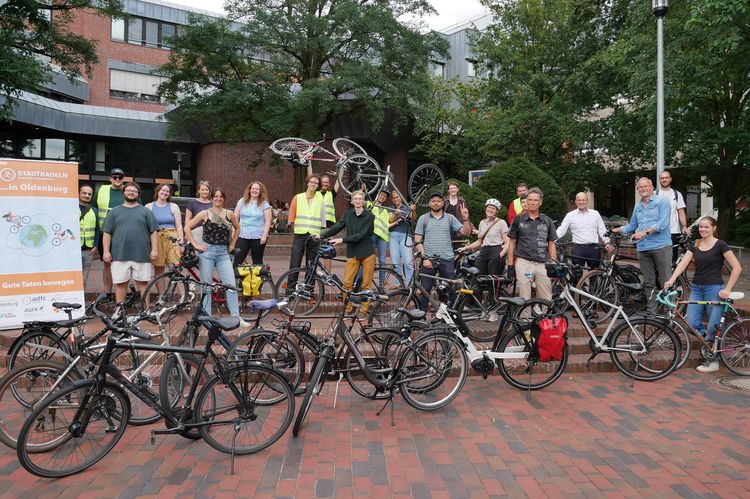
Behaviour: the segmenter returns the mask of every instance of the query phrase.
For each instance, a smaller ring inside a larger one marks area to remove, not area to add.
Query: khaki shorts
[[[153,267],[150,262],[120,261],[113,261],[111,264],[111,271],[113,283],[118,284],[130,281],[132,279],[138,282],[149,282],[153,277]]]
[[[177,234],[175,229],[162,229],[158,231],[158,255],[153,264],[160,267],[168,264],[172,265],[178,263],[180,258],[180,250],[178,245],[170,240],[170,238],[177,239]]]

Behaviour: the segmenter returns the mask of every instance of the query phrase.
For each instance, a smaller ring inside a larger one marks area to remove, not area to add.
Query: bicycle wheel
[[[43,360],[64,363],[68,361],[61,352],[69,354],[70,350],[66,342],[55,332],[48,328],[35,329],[25,330],[13,343],[8,351],[7,360],[8,370],[11,370],[22,365],[30,362]]]
[[[620,299],[620,290],[613,278],[609,276],[602,270],[595,269],[585,273],[577,284],[577,288],[591,295],[615,305],[619,305]],[[600,321],[605,321],[611,317],[615,309],[579,294],[575,294],[575,299],[585,316]]]
[[[293,436],[297,436],[312,404],[313,396],[319,395],[325,381],[325,374],[327,371],[331,360],[335,354],[332,347],[325,346],[315,361],[304,397],[295,419],[292,432]]]
[[[408,194],[411,202],[423,207],[428,206],[428,195],[433,192],[444,192],[445,177],[441,169],[435,165],[431,164],[422,164],[413,171],[408,180]]]
[[[547,316],[556,312],[554,303],[546,300],[534,298],[529,300],[522,306],[516,309],[514,313],[516,324],[508,323],[511,328],[515,328],[524,331],[524,335],[530,339],[530,332],[532,323],[537,322]],[[519,335],[515,335],[516,346],[522,346],[524,343]],[[508,334],[508,330],[499,332],[503,336]]]
[[[143,305],[145,311],[152,313],[165,308],[181,305],[185,305],[189,302],[191,297],[189,283],[186,279],[185,281],[180,274],[172,272],[168,272],[157,277],[149,282],[143,294]],[[175,310],[162,316],[162,322],[166,323],[180,313],[180,307]]]
[[[212,377],[198,395],[195,405],[195,423],[202,424],[199,430],[205,441],[214,448],[225,453],[234,453],[240,455],[254,453],[266,448],[281,438],[289,426],[293,417],[295,404],[293,390],[284,375],[263,365],[248,363],[233,367],[226,373],[231,387],[223,382],[219,377]],[[243,398],[238,399],[236,392]]]
[[[344,158],[349,157],[355,155],[366,156],[367,154],[365,150],[361,146],[355,142],[349,139],[343,138],[338,138],[333,140],[332,146],[334,150],[340,157]]]
[[[280,341],[278,332],[267,330],[251,330],[239,336],[228,350],[227,355],[240,357],[245,356],[254,361],[269,362],[274,369],[284,374],[287,379],[295,390],[301,384],[305,370],[305,361],[304,356],[299,346],[287,337]]]
[[[198,384],[194,393],[198,393],[201,386],[205,385],[210,376],[204,368],[199,376],[195,376],[200,366],[199,361],[190,356],[182,355],[184,370],[180,367],[178,358],[174,355],[170,355],[161,372],[159,380],[159,390],[160,404],[163,410],[172,414],[176,418],[186,422],[193,421],[192,408],[184,406],[193,384],[197,378]],[[202,438],[197,428],[189,428],[179,434],[185,438],[192,440]],[[164,420],[168,429],[172,427],[168,420]],[[186,411],[186,416],[182,417]]]
[[[281,300],[288,301],[288,308],[293,311],[295,315],[301,316],[305,316],[314,312],[324,299],[325,291],[325,286],[321,278],[316,275],[308,276],[311,271],[308,267],[301,267],[303,268],[291,269],[284,273],[276,283],[275,293],[276,299]],[[287,313],[285,309],[280,309],[283,313]]]
[[[721,334],[719,338],[719,354],[721,359],[728,368],[736,374],[744,376],[750,375],[750,318],[741,318],[727,326]]]
[[[337,177],[341,188],[345,194],[350,195],[355,191],[361,189],[364,184],[365,195],[369,196],[375,194],[378,190],[384,176],[376,160],[367,155],[355,154],[347,158],[339,164]]]
[[[283,156],[295,156],[298,154],[305,154],[313,150],[314,145],[305,139],[294,137],[285,137],[287,138],[276,139],[269,147],[274,153]]]
[[[675,368],[680,359],[681,352],[680,341],[675,333],[667,326],[663,322],[643,317],[629,318],[633,331],[626,321],[621,322],[613,332],[609,344],[611,360],[617,369],[627,376],[637,380],[646,381],[658,380],[670,374]]]
[[[533,338],[528,330],[515,325],[502,337],[498,346],[497,352],[507,354],[509,358],[500,358],[495,360],[502,378],[513,387],[523,390],[536,390],[544,388],[555,382],[562,374],[567,364],[569,354],[568,345],[564,347],[561,361],[535,361],[529,357],[533,349]]]
[[[437,410],[449,404],[460,392],[466,380],[468,372],[468,362],[464,347],[453,335],[441,332],[426,333],[416,339],[411,346],[404,351],[398,364],[402,365],[399,383],[401,395],[408,404],[417,409],[427,411]]]
[[[378,329],[365,332],[354,342],[364,361],[367,368],[381,370],[396,367],[395,355],[398,349],[398,345],[401,335],[396,331],[389,329]],[[347,350],[343,363],[346,368],[346,377],[347,381],[354,391],[363,397],[373,399],[383,399],[388,397],[389,393],[379,393],[362,372],[362,368],[351,351]],[[385,379],[390,375],[390,371],[377,375]]]
[[[681,354],[677,364],[675,370],[682,368],[688,359],[690,355],[692,347],[690,334],[683,325],[676,321],[672,321],[669,326],[677,337],[680,343]]]
[[[404,280],[400,273],[391,265],[379,265],[375,267],[373,275],[373,284],[377,292],[381,294],[387,294],[388,292],[404,288]]]
[[[22,466],[30,473],[45,478],[57,478],[72,475],[88,468],[107,455],[123,435],[130,415],[129,399],[121,388],[114,383],[106,382],[101,386],[102,391],[100,395],[95,394],[95,380],[81,380],[45,399],[34,409],[22,428],[18,438],[17,453]]]
[[[387,301],[377,301],[373,303],[368,312],[368,325],[381,328],[398,329],[408,321],[407,316],[396,311],[400,308],[413,309],[419,309],[419,304],[415,296],[412,295],[408,289],[399,289],[385,293],[389,297]]]
[[[124,375],[137,385],[151,389],[156,388],[156,383],[159,379],[161,371],[170,356],[159,351],[146,364],[146,360],[153,353],[145,350],[119,349],[112,352],[111,363],[116,366]],[[126,391],[130,401],[131,417],[128,423],[137,426],[147,425],[157,421],[162,418],[158,413],[130,391]]]
[[[64,364],[43,360],[21,365],[7,372],[0,380],[0,441],[12,449],[16,449],[17,438],[24,423],[36,403],[49,394],[55,384],[60,380],[60,376],[66,367]],[[59,385],[58,389],[62,389],[81,378],[76,371],[71,371],[68,377]]]

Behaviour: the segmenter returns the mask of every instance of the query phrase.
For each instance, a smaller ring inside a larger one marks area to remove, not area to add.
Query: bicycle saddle
[[[83,305],[75,303],[59,302],[53,302],[52,305],[55,308],[65,311],[80,309]]]
[[[497,303],[498,302],[507,303],[518,307],[522,306],[526,304],[526,299],[521,297],[500,297],[496,298]]]
[[[279,300],[273,299],[267,299],[265,300],[252,300],[249,302],[250,312],[254,312],[260,310],[269,310],[275,308]]]
[[[209,316],[200,316],[196,319],[207,327],[215,327],[225,331],[236,329],[240,323],[240,319],[237,317],[231,317],[223,319],[213,317]]]
[[[396,311],[408,317],[410,321],[418,321],[424,319],[426,315],[426,312],[418,309],[407,309],[400,306]]]
[[[462,267],[458,269],[458,272],[462,274],[466,274],[470,276],[475,276],[479,274],[479,270],[475,267]]]
[[[744,298],[745,294],[744,292],[730,292],[728,298],[731,300],[740,300]]]

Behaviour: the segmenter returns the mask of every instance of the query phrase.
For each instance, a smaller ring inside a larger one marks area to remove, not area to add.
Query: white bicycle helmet
[[[487,200],[485,204],[485,207],[489,205],[495,206],[498,210],[500,210],[502,206],[499,200],[498,200],[494,198],[491,198]]]

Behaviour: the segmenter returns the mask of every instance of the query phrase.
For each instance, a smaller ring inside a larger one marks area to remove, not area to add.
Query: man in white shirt
[[[656,192],[657,195],[664,197],[670,202],[671,209],[670,216],[670,230],[673,248],[672,258],[673,262],[676,261],[678,251],[676,244],[682,233],[690,235],[690,230],[687,226],[686,205],[682,194],[675,189],[671,189],[672,177],[670,171],[663,171],[659,176],[659,181],[660,187]]]
[[[609,243],[609,238],[605,236],[607,230],[600,215],[596,210],[588,209],[588,195],[584,192],[578,192],[575,199],[576,209],[567,214],[558,228],[557,233],[558,238],[562,237],[570,230],[572,234],[573,246],[571,257],[573,263],[582,266],[586,264],[591,268],[598,268],[601,261],[601,254],[598,246],[600,239],[605,242],[607,251],[612,251],[612,247]]]

